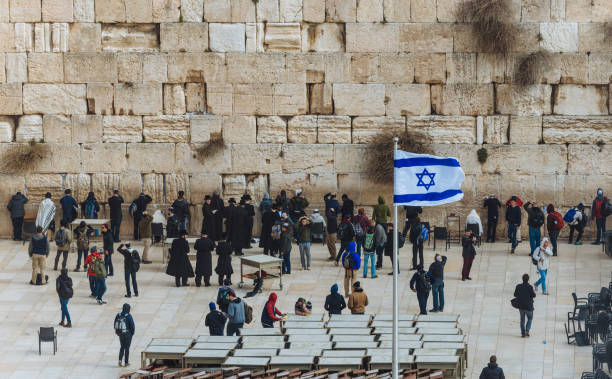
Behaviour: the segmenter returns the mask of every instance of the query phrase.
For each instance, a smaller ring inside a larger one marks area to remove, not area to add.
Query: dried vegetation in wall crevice
[[[514,46],[517,41],[517,28],[512,22],[511,17],[510,0],[468,0],[459,5],[456,12],[457,19],[463,22],[471,23],[472,31],[480,49],[484,52],[505,54],[512,51]]]
[[[47,159],[51,151],[49,144],[39,143],[33,140],[28,143],[24,143],[12,144],[5,149],[1,156],[1,164],[0,166],[3,172],[10,173],[25,173],[35,171],[43,160]]]

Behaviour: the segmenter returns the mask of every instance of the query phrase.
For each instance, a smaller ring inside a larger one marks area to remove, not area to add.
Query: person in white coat
[[[537,260],[537,268],[540,275],[540,279],[535,283],[535,291],[537,292],[539,285],[542,285],[542,290],[544,295],[548,295],[546,288],[546,281],[549,265],[549,257],[553,255],[552,249],[549,245],[549,241],[547,237],[544,237],[540,246],[536,248],[533,255],[533,259]]]
[[[54,217],[56,212],[56,207],[51,198],[51,193],[47,192],[44,200],[40,203],[37,214],[36,223],[36,227],[40,226],[43,230],[43,234],[47,234],[47,230],[51,230],[53,234],[55,231],[54,221]]]
[[[483,232],[483,228],[481,220],[476,210],[474,208],[469,214],[466,219],[466,226],[468,226],[471,224],[477,224],[478,226],[478,236],[481,236]]]

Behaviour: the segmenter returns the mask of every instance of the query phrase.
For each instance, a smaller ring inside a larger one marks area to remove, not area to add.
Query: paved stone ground
[[[579,378],[582,371],[591,369],[591,348],[567,345],[563,326],[567,312],[572,309],[571,292],[576,291],[580,296],[609,284],[612,260],[603,255],[599,247],[560,245],[560,257],[553,259],[549,275],[549,296],[537,295],[534,322],[529,340],[520,338],[518,313],[509,303],[515,286],[526,271],[535,279],[536,273],[527,256],[528,245],[522,242],[515,256],[510,256],[507,243],[480,247],[472,272],[473,282],[460,282],[461,259],[459,246],[454,246],[446,253],[449,258],[446,270],[446,312],[461,314],[461,327],[468,336],[469,350],[468,378],[477,378],[489,355],[495,353],[508,378]],[[89,296],[88,283],[84,273],[70,273],[75,285],[75,295],[69,305],[73,326],[70,330],[58,327],[58,355],[52,356],[50,344],[44,344],[42,357],[37,352],[37,329],[41,326],[56,326],[60,319],[60,308],[53,284],[35,287],[28,284],[31,268],[26,246],[4,239],[0,244],[0,333],[0,378],[112,378],[127,370],[116,367],[119,343],[112,326],[114,317],[124,303],[123,260],[119,254],[114,254],[116,274],[107,280],[107,305],[99,306]],[[153,257],[156,263],[143,266],[138,275],[141,297],[129,299],[136,323],[136,334],[132,346],[131,370],[138,367],[140,359],[140,352],[152,337],[190,337],[209,333],[203,324],[208,302],[215,299],[217,287],[196,288],[191,278],[191,288],[175,288],[173,279],[165,274],[161,261],[161,247],[155,247]],[[343,270],[324,261],[328,255],[320,243],[313,246],[313,270],[304,272],[299,269],[299,254],[295,245],[292,259],[294,273],[286,279],[284,290],[278,291],[280,299],[279,308],[284,311],[291,311],[296,298],[301,295],[312,300],[316,312],[320,312],[330,285],[337,281],[342,289]],[[392,280],[389,261],[385,261],[378,278],[361,280],[370,300],[367,313],[390,313],[392,309]],[[410,246],[401,250],[400,312],[416,313],[418,309],[417,299],[408,287]],[[278,290],[278,281],[268,281],[263,294],[249,300],[256,312],[256,324],[270,289]],[[428,247],[425,254],[426,263],[434,260],[432,249]],[[74,269],[76,253],[69,256],[69,267]],[[234,269],[239,272],[238,260],[234,258]],[[50,278],[53,282],[58,273],[51,271]],[[257,253],[260,249],[252,249],[249,254]],[[247,291],[238,290],[240,297]],[[234,284],[239,281],[235,273]]]

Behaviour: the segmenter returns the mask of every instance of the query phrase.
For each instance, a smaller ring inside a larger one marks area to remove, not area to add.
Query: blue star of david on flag
[[[426,187],[424,188],[429,192],[429,188],[435,185],[434,178],[436,174],[434,173],[429,173],[427,169],[425,168],[424,168],[422,173],[417,173],[416,175],[418,179],[417,187],[418,186]],[[429,178],[429,182],[425,183],[423,180],[424,176],[425,177]]]

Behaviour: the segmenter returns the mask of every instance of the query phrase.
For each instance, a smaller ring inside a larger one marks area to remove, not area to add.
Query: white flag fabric
[[[439,205],[461,200],[463,196],[461,185],[465,177],[458,160],[452,157],[441,157],[425,154],[417,154],[396,150],[394,154],[394,205],[431,206]]]

